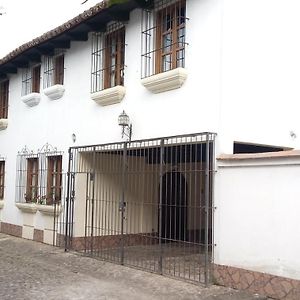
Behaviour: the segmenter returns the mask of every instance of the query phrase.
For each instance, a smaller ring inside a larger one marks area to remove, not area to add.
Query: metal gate
[[[61,222],[59,240],[68,249],[76,250],[93,257],[166,275],[207,284],[210,282],[213,245],[213,200],[214,148],[215,134],[211,133],[196,134],[93,146],[73,147],[69,150],[68,189],[64,207],[64,214]]]

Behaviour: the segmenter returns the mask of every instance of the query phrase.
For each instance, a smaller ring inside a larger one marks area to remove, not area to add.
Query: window
[[[0,200],[3,200],[4,198],[4,185],[5,169],[5,161],[0,161]]]
[[[47,185],[47,196],[46,203],[49,205],[56,203],[59,203],[61,199],[61,192],[62,170],[62,156],[51,156],[49,157],[48,158],[48,164]]]
[[[28,158],[27,161],[27,178],[26,193],[25,198],[26,202],[35,202],[37,201],[38,193],[38,174],[39,176],[38,167],[38,158]]]
[[[58,55],[45,57],[44,64],[44,87],[46,88],[57,84],[62,85],[64,84],[64,54],[60,52],[60,53],[56,54]]]
[[[39,64],[37,65],[35,65],[25,70],[24,70],[23,74],[22,85],[22,95],[26,95],[32,93],[40,93],[40,85],[41,69],[41,65]]]
[[[156,73],[161,73],[179,67],[184,67],[184,61],[185,53],[184,55],[185,33],[185,6],[181,3],[177,3],[169,7],[164,8],[157,12],[157,17],[156,48],[158,49],[157,53],[156,64]]]
[[[153,11],[144,11],[143,16],[142,43],[142,78],[171,70],[176,68],[185,66],[185,47],[186,43],[185,38],[186,16],[186,3],[182,0],[178,1],[166,0],[156,0]]]
[[[62,195],[63,176],[62,175],[62,152],[57,151],[57,149],[46,143],[36,154],[34,151],[29,151],[26,146],[18,155],[17,160],[16,202],[19,203],[25,202],[51,205],[56,203],[60,203]]]
[[[93,93],[104,89],[113,87],[119,85],[124,85],[124,66],[125,44],[125,27],[118,23],[108,26],[107,33],[96,33],[93,35],[92,46],[92,83],[91,92]]]
[[[0,82],[0,119],[7,119],[8,115],[8,104],[9,86],[9,81],[8,80]]]

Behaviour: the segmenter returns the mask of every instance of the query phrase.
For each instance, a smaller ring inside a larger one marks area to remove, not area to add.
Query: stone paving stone
[[[41,300],[45,299],[50,300],[80,300],[87,299],[91,300],[114,299],[146,300],[159,299],[187,299],[210,300],[261,300],[266,298],[222,287],[214,286],[207,288],[200,286],[125,267],[104,262],[72,253],[67,253],[60,249],[40,243],[0,234],[0,300],[32,300],[36,299]]]

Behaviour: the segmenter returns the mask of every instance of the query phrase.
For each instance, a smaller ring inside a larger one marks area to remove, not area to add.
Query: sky
[[[102,0],[89,0],[84,4],[80,4],[85,0],[0,0],[0,12],[6,14],[0,15],[0,59],[16,48],[29,41],[58,26],[99,2]]]

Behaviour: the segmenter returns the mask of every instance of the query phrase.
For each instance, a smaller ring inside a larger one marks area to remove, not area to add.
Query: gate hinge
[[[69,156],[69,160],[73,160],[73,153],[70,153]]]

